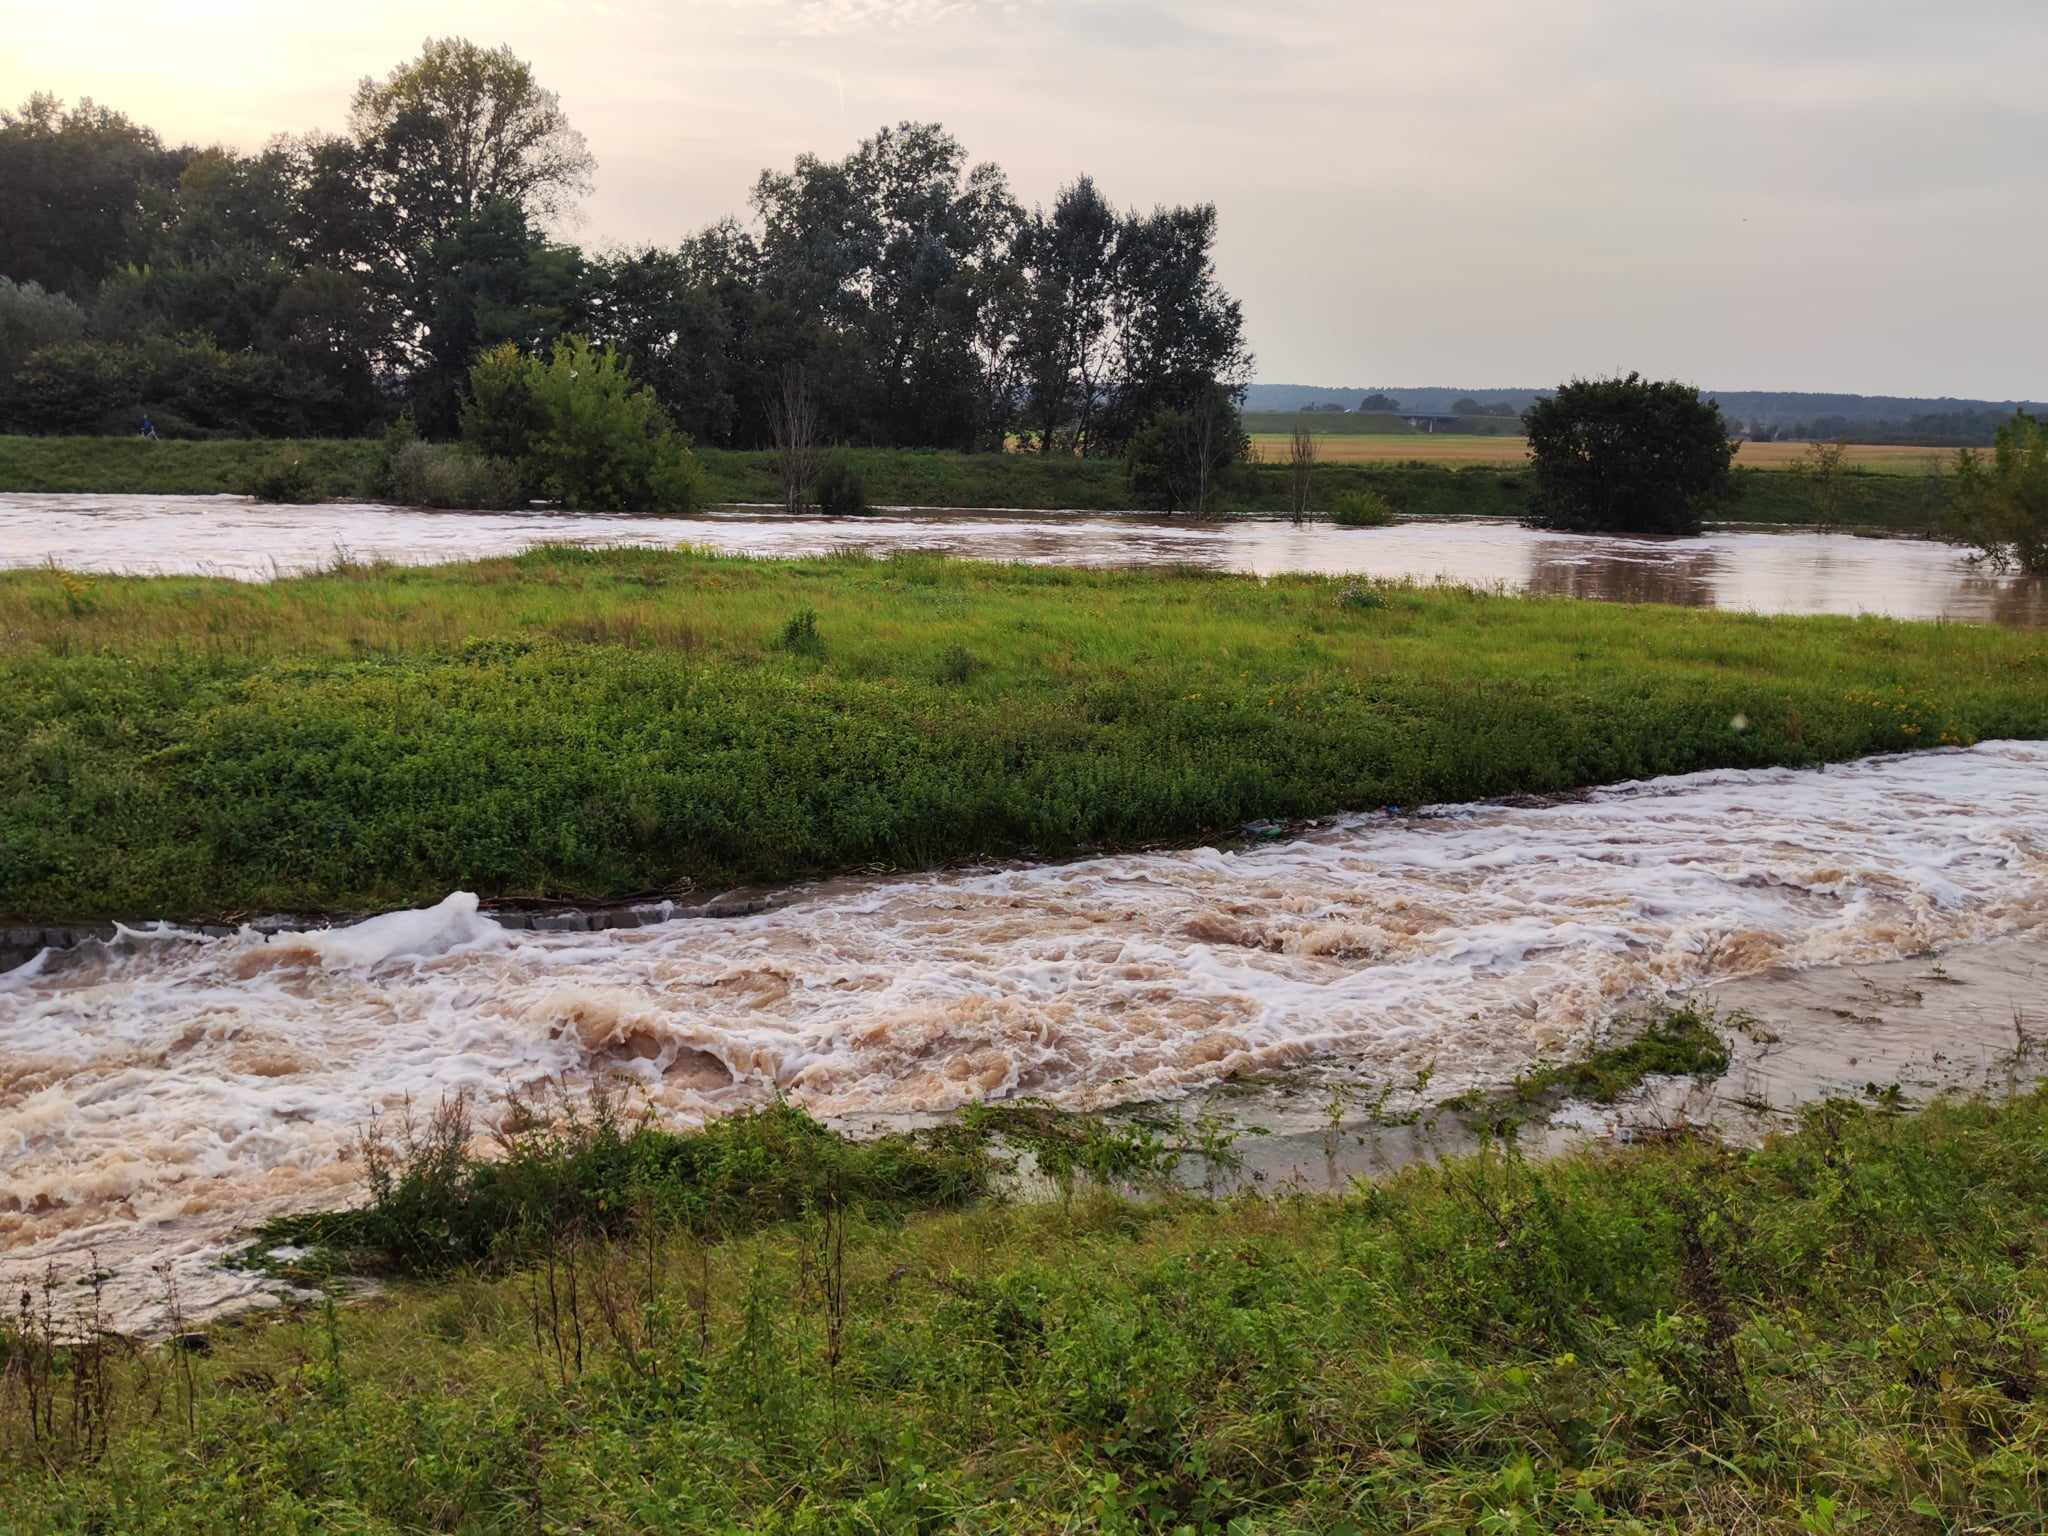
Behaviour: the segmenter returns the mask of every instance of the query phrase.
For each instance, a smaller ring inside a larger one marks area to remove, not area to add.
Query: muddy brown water
[[[1384,1112],[1419,1114],[1452,1094],[1496,1091],[1537,1061],[1578,1052],[1636,1009],[1700,992],[1755,1012],[1780,1039],[1745,1055],[1718,1092],[1779,1107],[1823,1088],[1923,1077],[1946,1060],[1989,1072],[2013,1027],[2006,1005],[2036,1015],[2048,909],[2048,743],[1998,742],[1808,770],[1723,771],[1612,786],[1560,804],[1460,806],[1333,819],[1265,842],[835,883],[789,893],[772,911],[597,932],[508,930],[467,896],[314,934],[134,934],[37,959],[0,977],[0,1272],[107,1266],[122,1317],[151,1320],[154,1260],[172,1261],[190,1310],[240,1305],[262,1288],[216,1262],[237,1231],[265,1213],[349,1200],[362,1177],[353,1142],[368,1112],[468,1091],[486,1105],[543,1079],[622,1073],[663,1120],[680,1125],[780,1096],[850,1127],[944,1115],[979,1100],[1032,1094],[1076,1110],[1201,1101],[1252,1082],[1290,1085],[1245,1106],[1268,1121],[1252,1171],[1285,1179],[1289,1152],[1314,1167],[1325,1099],[1342,1088],[1341,1119],[1385,1090]],[[2008,982],[1996,982],[1962,956],[1985,946],[2011,946]],[[1375,1157],[1394,1160],[1407,1130],[1376,1128]],[[1933,957],[1962,981],[1913,981]],[[1331,1176],[1363,1167],[1347,1149]]]
[[[1273,520],[1207,523],[1137,514],[929,512],[837,519],[730,512],[687,518],[558,513],[447,513],[364,504],[276,507],[237,497],[35,495],[0,493],[0,567],[54,563],[78,570],[207,573],[254,580],[314,568],[345,552],[357,558],[426,563],[511,553],[548,540],[667,548],[682,545],[766,556],[814,555],[848,547],[1075,566],[1192,566],[1257,574],[1312,572],[1459,583],[1615,601],[1644,601],[1784,614],[1873,614],[2048,626],[2048,594],[2040,580],[1986,574],[1948,546],[1917,541],[1728,527],[1683,540],[1547,535],[1504,521],[1405,522],[1383,529],[1298,528]]]

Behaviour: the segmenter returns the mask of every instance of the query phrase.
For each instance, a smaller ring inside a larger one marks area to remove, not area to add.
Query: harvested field
[[[1333,432],[1318,434],[1319,456],[1324,463],[1423,463],[1448,466],[1500,466],[1525,462],[1525,439],[1518,437],[1420,433],[1366,434]],[[1843,468],[1863,471],[1921,475],[1945,471],[1953,460],[1953,450],[1898,444],[1850,444],[1844,449]],[[1743,442],[1736,460],[1738,467],[1786,470],[1802,462],[1812,445],[1805,442]],[[1289,439],[1287,433],[1252,433],[1255,455],[1263,462],[1285,462]]]

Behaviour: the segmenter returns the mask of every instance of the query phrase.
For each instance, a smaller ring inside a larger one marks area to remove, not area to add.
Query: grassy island
[[[2048,735],[2048,636],[1986,627],[1843,618],[1779,618],[1297,577],[1266,579],[1176,571],[1074,571],[967,563],[920,555],[763,561],[674,552],[545,548],[521,556],[422,569],[351,566],[261,585],[195,577],[95,578],[38,569],[0,574],[0,914],[31,920],[363,908],[437,900],[449,890],[584,899],[703,884],[1227,835],[1252,819],[1548,791],[1711,767],[1809,764],[1941,743]]]

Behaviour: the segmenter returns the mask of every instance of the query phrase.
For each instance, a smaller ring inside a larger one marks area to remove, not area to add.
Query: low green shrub
[[[964,646],[953,644],[941,653],[936,670],[938,681],[955,685],[968,683],[985,668],[985,664]]]
[[[808,606],[788,617],[777,639],[778,648],[791,654],[815,658],[823,656],[824,646],[818,628],[816,611]]]
[[[261,502],[295,504],[312,503],[323,498],[324,488],[319,477],[303,454],[284,448],[257,465],[247,482],[247,494]]]
[[[562,1088],[512,1100],[489,1158],[473,1155],[474,1117],[467,1097],[446,1099],[422,1122],[408,1110],[389,1134],[375,1124],[361,1139],[369,1196],[359,1208],[280,1217],[262,1227],[253,1253],[287,1242],[321,1250],[327,1263],[380,1273],[436,1274],[468,1266],[517,1264],[568,1234],[583,1239],[626,1236],[644,1224],[728,1237],[829,1205],[864,1213],[957,1207],[987,1193],[997,1166],[980,1136],[950,1127],[856,1141],[833,1132],[799,1109],[783,1104],[721,1116],[695,1132],[659,1128],[647,1114],[629,1115],[621,1095],[599,1082],[583,1097]]]
[[[1376,528],[1390,525],[1397,520],[1394,509],[1384,496],[1372,489],[1341,492],[1333,501],[1329,520],[1337,526],[1355,528]]]
[[[459,444],[412,441],[399,448],[390,463],[390,495],[401,504],[449,509],[488,510],[516,509],[527,502],[519,468],[505,460],[479,454]]]
[[[813,497],[823,515],[839,517],[863,515],[869,510],[863,477],[849,455],[842,450],[827,455],[813,483]]]

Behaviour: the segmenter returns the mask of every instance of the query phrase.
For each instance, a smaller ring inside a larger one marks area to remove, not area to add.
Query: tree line
[[[557,99],[512,52],[447,38],[354,94],[345,133],[281,135],[259,152],[172,145],[112,108],[40,95],[0,117],[0,430],[43,433],[134,432],[145,413],[163,435],[359,435],[408,413],[429,437],[458,431],[477,359],[508,343],[535,357],[573,336],[612,351],[655,396],[671,427],[706,445],[767,446],[792,369],[805,376],[823,439],[854,444],[993,450],[1017,441],[1051,451],[1120,455],[1161,424],[1208,422],[1218,390],[1233,411],[1251,371],[1239,305],[1217,281],[1213,204],[1119,211],[1085,174],[1062,189],[1050,209],[1023,207],[999,166],[976,162],[939,123],[886,126],[839,160],[807,155],[756,180],[746,219],[727,217],[672,247],[588,251],[548,233],[593,183],[596,163]]]

